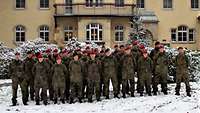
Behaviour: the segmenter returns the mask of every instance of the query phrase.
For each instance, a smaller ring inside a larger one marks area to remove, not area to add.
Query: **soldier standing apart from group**
[[[116,59],[112,54],[111,56],[111,52],[110,49],[106,49],[105,54],[105,56],[102,61],[103,65],[103,73],[104,77],[105,93],[106,99],[109,99],[109,86],[110,80],[111,80],[113,88],[114,93],[114,97],[116,98],[120,98],[118,96],[118,87],[117,72],[117,63]]]
[[[138,73],[140,77],[139,76],[140,80],[139,78],[140,82],[139,80],[140,86],[140,96],[143,96],[144,87],[144,85],[146,89],[146,93],[150,96],[151,96],[151,90],[152,74],[153,66],[153,62],[150,57],[149,57],[146,49],[144,50],[143,51],[143,55],[139,58],[138,63],[138,68],[137,66]]]
[[[27,94],[28,94],[27,87],[27,82],[25,78],[24,77],[23,63],[21,59],[20,58],[20,53],[16,52],[15,54],[15,58],[11,63],[9,67],[9,71],[8,75],[11,77],[12,81],[12,105],[15,106],[16,106],[17,102],[17,94],[18,86],[19,84],[21,89],[22,95],[22,101],[24,105],[28,105],[27,103],[28,99]]]
[[[47,76],[49,68],[48,70],[47,65],[47,63],[45,62],[43,57],[42,54],[39,54],[38,57],[38,62],[35,64],[34,65],[32,71],[35,76],[34,84],[35,92],[35,97],[36,105],[40,105],[40,96],[39,98],[40,93],[40,89],[42,89],[42,93],[43,103],[45,105],[49,104],[47,102],[47,96],[48,80],[48,76]]]
[[[189,60],[187,56],[186,56],[184,51],[183,48],[184,47],[179,47],[178,50],[179,54],[177,55],[175,60],[176,70],[176,86],[175,91],[176,89],[176,95],[180,95],[180,89],[182,80],[184,83],[185,81],[187,96],[191,97],[189,96],[191,96],[190,92],[191,90],[189,83],[189,76],[188,72]]]
[[[154,61],[155,65],[154,63],[155,68],[154,66],[155,69],[153,86],[153,94],[156,95],[157,95],[158,89],[158,87],[157,87],[160,82],[161,84],[162,91],[165,95],[169,94],[167,92],[167,84],[168,68],[168,58],[167,54],[164,49],[164,47],[165,46],[161,45],[160,46],[159,52],[155,55],[155,63]]]
[[[76,53],[76,51],[73,55],[73,59],[70,63],[69,65],[70,79],[70,91],[71,89],[70,96],[70,104],[74,103],[74,99],[76,96],[76,94],[78,94],[77,96],[79,100],[80,103],[82,103],[82,95],[83,79],[83,70],[81,61],[79,59],[79,54]]]
[[[61,57],[59,55],[57,56],[56,65],[55,63],[51,69],[52,79],[52,83],[54,91],[54,104],[57,104],[58,96],[59,90],[60,92],[60,99],[63,104],[65,103],[65,88],[66,84],[65,84],[67,76],[67,69],[65,65],[63,64],[62,63]]]
[[[100,62],[96,57],[96,53],[93,51],[91,51],[90,54],[90,58],[87,63],[87,68],[88,76],[87,80],[88,86],[88,102],[92,102],[92,97],[95,91],[96,96],[96,100],[99,101],[100,101],[101,92],[100,91],[100,69],[101,67]]]
[[[122,67],[122,88],[123,98],[127,98],[126,97],[127,84],[129,86],[130,84],[130,88],[129,89],[131,93],[131,97],[134,97],[135,85],[135,78],[134,80],[135,74],[135,70],[136,66],[135,68],[136,63],[134,58],[131,53],[131,47],[127,47],[125,50],[125,55],[123,56]]]
[[[25,78],[27,81],[27,88],[26,88],[29,92],[28,88],[30,87],[30,97],[33,102],[34,98],[34,76],[31,70],[32,70],[34,63],[35,63],[32,57],[33,57],[33,55],[32,51],[28,51],[27,53],[27,57],[24,61],[24,73],[25,71],[24,75],[25,73]],[[27,93],[27,99],[29,97],[29,93]]]

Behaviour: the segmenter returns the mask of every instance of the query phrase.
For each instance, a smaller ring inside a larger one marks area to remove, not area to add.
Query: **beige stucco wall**
[[[199,49],[200,47],[199,40],[200,42],[200,35],[199,31],[200,29],[200,25],[198,22],[197,17],[199,13],[200,15],[200,10],[195,10],[191,9],[191,7],[190,0],[173,0],[173,8],[171,9],[163,9],[163,0],[156,0],[156,2],[153,0],[145,0],[145,9],[143,10],[149,10],[154,11],[157,16],[159,20],[158,27],[158,40],[162,42],[163,39],[167,40],[166,44],[167,43],[171,43],[171,47],[176,47],[181,46],[193,49]],[[196,43],[190,44],[183,44],[175,43],[177,44],[172,43],[171,42],[171,28],[176,28],[181,25],[185,25],[189,27],[190,28],[195,28],[196,30],[196,38],[195,36]]]
[[[0,7],[0,41],[6,43],[4,44],[10,47],[15,47],[14,42],[15,38],[15,26],[17,25],[21,25],[25,26],[26,30],[26,40],[32,40],[38,37],[39,37],[39,26],[42,25],[48,25],[50,28],[50,36],[52,36],[52,32],[54,27],[53,17],[53,2],[54,1],[50,0],[50,8],[46,10],[41,10],[39,7],[39,0],[26,0],[26,6],[24,10],[15,9],[15,0],[1,0]]]
[[[154,37],[154,40],[158,40],[160,41],[167,40],[163,43],[171,43],[172,47],[182,46],[193,49],[200,49],[200,23],[196,18],[200,13],[200,9],[196,10],[191,9],[190,0],[173,0],[173,8],[168,10],[163,9],[163,0],[145,0],[145,9],[141,10],[149,10],[154,11],[158,18],[160,23],[156,24],[158,25],[146,23],[147,28],[151,31]],[[31,40],[37,38],[39,35],[39,25],[48,25],[50,28],[50,39],[53,39],[54,20],[53,16],[54,12],[53,3],[64,3],[64,0],[50,0],[50,9],[44,10],[39,9],[39,0],[26,0],[26,8],[23,10],[19,10],[15,9],[15,0],[1,0],[0,7],[0,41],[5,43],[8,47],[15,47],[14,43],[13,43],[15,35],[14,29],[16,25],[22,25],[26,27],[26,39]],[[103,25],[103,38],[106,43],[110,46],[114,44],[114,24],[123,24],[125,27],[125,39],[129,38],[128,37],[129,29],[128,31],[129,26],[128,19],[122,18],[96,18],[95,20],[88,17],[82,17],[78,18],[70,17],[68,18],[59,18],[58,23],[61,27],[61,31],[63,38],[64,36],[63,29],[65,25],[69,24],[74,26],[74,35],[78,36],[79,40],[85,40],[85,35],[86,37],[85,27],[87,24],[97,22]],[[196,36],[195,38],[196,42],[188,44],[172,43],[171,42],[171,31],[170,33],[171,28],[176,28],[181,25],[185,25],[189,28],[196,28]],[[125,4],[135,3],[136,0],[125,0]],[[84,3],[86,0],[73,0],[73,3]],[[99,13],[103,13],[104,12],[109,13],[103,8],[98,9]],[[105,3],[114,3],[114,0],[104,0]],[[80,10],[87,13],[89,9],[84,7]],[[126,13],[131,13],[124,10],[122,10]]]

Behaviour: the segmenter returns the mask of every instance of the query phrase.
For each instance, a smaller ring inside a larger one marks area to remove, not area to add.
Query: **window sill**
[[[17,10],[25,10],[25,8],[14,8]]]
[[[165,11],[172,11],[174,9],[172,8],[161,8]]]
[[[196,42],[197,41],[192,41],[180,42],[176,41],[175,43],[175,41],[170,43],[175,44],[195,44]]]
[[[200,11],[200,8],[191,8],[192,11]]]
[[[50,8],[38,8],[41,10],[50,10]]]

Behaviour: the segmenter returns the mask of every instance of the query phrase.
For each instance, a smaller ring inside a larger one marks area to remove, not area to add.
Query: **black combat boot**
[[[181,94],[178,92],[176,92],[175,95],[179,96]]]
[[[168,92],[167,91],[163,91],[164,95],[168,95]]]
[[[126,98],[126,94],[124,92],[122,96],[124,98]]]
[[[135,97],[134,93],[131,93],[131,97]]]
[[[79,103],[82,103],[82,98],[79,98]]]
[[[70,99],[69,104],[73,104],[74,102],[74,101],[71,97]]]
[[[57,98],[54,99],[54,104],[57,104]]]
[[[62,104],[65,104],[65,100],[63,99],[61,99]]]
[[[49,103],[45,100],[44,102],[43,100],[43,104],[46,105]]]
[[[106,96],[106,99],[109,99],[109,96]]]
[[[18,101],[14,98],[12,98],[12,106],[16,106],[17,102]]]
[[[187,96],[190,97],[191,97],[191,96],[190,92],[187,92]]]
[[[118,94],[114,94],[114,98],[118,98],[119,100],[119,98]]]
[[[143,93],[140,92],[140,96],[143,96]]]
[[[40,104],[39,100],[36,100],[36,105],[40,105]]]
[[[157,94],[157,92],[152,92],[154,93],[152,94],[156,96]]]
[[[89,103],[92,103],[92,99],[90,97],[88,100]]]

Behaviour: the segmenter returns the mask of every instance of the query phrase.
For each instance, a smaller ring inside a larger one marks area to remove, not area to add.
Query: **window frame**
[[[50,9],[50,1],[48,0],[48,7],[41,7],[41,2],[42,0],[40,0],[39,1],[39,8],[42,9]],[[44,1],[45,1],[47,0],[43,0],[44,3]],[[44,5],[46,3],[42,4]]]
[[[50,33],[49,26],[45,25],[41,25],[39,28],[39,37],[45,42],[49,42],[50,37]],[[43,38],[41,37],[41,33],[43,33]],[[48,33],[48,38],[46,34],[46,33]],[[42,26],[43,28],[41,31]],[[47,39],[47,40],[46,41],[46,39]]]
[[[172,28],[171,31],[171,42],[174,43],[184,43],[182,44],[191,43],[195,43],[196,41],[195,42],[196,34],[196,30],[194,28],[190,28],[186,26],[182,25],[180,26],[179,26],[176,28]],[[173,41],[172,39],[172,35],[174,35],[174,33],[176,37],[176,41]],[[184,32],[186,35],[186,41],[184,41]],[[179,38],[179,36],[180,38],[179,33],[181,33],[181,39],[182,39],[180,42]],[[191,37],[193,38],[190,42],[190,35],[194,35]],[[181,28],[180,30],[180,27],[185,27],[185,29]],[[172,32],[172,30],[176,30],[176,32]],[[191,33],[190,30],[194,31]]]
[[[14,42],[16,42],[16,43],[22,43],[26,41],[26,28],[23,25],[17,25],[17,26],[15,26],[15,41]],[[24,37],[22,37],[22,33],[24,34]],[[17,36],[17,33],[19,33],[19,36]],[[22,38],[24,38],[24,40],[22,41]],[[16,39],[19,38],[19,41]],[[20,29],[18,30],[18,29]],[[19,28],[18,28],[19,27]]]
[[[123,25],[116,25],[114,28],[116,30],[114,31],[115,33],[114,34],[115,34],[114,37],[115,38],[115,42],[123,42],[125,37],[124,37],[124,26]],[[118,35],[117,35],[118,37],[116,37],[116,33],[118,33]],[[121,33],[123,34],[121,35]],[[118,39],[117,41],[116,39]],[[121,37],[122,36],[122,37]],[[121,40],[122,39],[122,40]]]
[[[171,1],[171,5],[169,1],[169,0],[163,0],[163,9],[173,9],[173,0],[170,0]],[[166,3],[166,4],[165,5],[165,3]],[[168,7],[165,7],[166,6]],[[169,7],[170,6],[172,7]]]
[[[64,42],[68,42],[70,38],[73,38],[74,31],[73,30],[73,26],[68,25],[64,27]],[[66,33],[70,35],[71,32],[71,36],[67,36],[66,38],[65,32]],[[68,40],[65,39],[68,38]]]
[[[101,24],[97,23],[92,23],[87,25],[86,26],[86,41],[95,42],[102,42],[103,40],[103,26]],[[93,31],[95,35],[96,34],[95,36],[91,36],[93,35],[92,33]],[[95,26],[92,26],[93,25]],[[96,32],[98,33],[95,33]],[[95,37],[96,36],[98,37]]]
[[[145,0],[136,0],[136,7],[140,9],[145,9]],[[138,1],[140,1],[139,4]],[[142,1],[143,1],[143,4],[142,4]],[[143,5],[143,7],[141,7]],[[140,6],[140,7],[139,7]]]
[[[85,0],[85,7],[88,8],[94,8],[92,7],[98,8],[102,8],[103,6],[103,2],[105,1],[101,0]],[[88,2],[87,3],[87,1],[88,1]]]
[[[191,4],[190,8],[194,10],[198,10],[200,7],[200,5],[199,0],[190,0],[190,4]],[[196,2],[195,3],[195,1],[196,1]],[[196,3],[197,2],[199,3]],[[194,6],[194,7],[193,8],[193,6]],[[199,7],[196,7],[197,6]]]
[[[26,8],[26,0],[23,0],[24,2],[24,7],[20,6],[21,7],[17,7],[17,0],[15,0],[15,9],[20,10],[22,10]],[[20,0],[18,1],[22,2],[22,0]],[[22,5],[21,3],[19,4]]]
[[[119,8],[123,8],[125,5],[125,1],[123,0],[115,0],[115,7]]]

